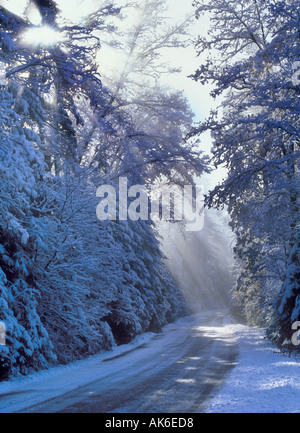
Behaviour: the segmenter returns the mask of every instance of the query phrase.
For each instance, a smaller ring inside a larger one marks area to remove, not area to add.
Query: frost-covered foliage
[[[136,335],[146,331],[158,331],[165,324],[185,311],[186,307],[163,263],[157,240],[149,224],[126,221],[122,222],[98,221],[95,210],[97,205],[95,187],[83,174],[75,176],[71,173],[55,186],[55,218],[50,220],[46,232],[53,234],[48,239],[47,255],[41,254],[39,258],[44,271],[41,284],[44,289],[38,309],[39,314],[54,344],[54,350],[60,362],[66,362],[94,353],[102,349],[109,349],[115,343],[120,344],[128,342]]]
[[[125,175],[137,178],[137,174],[150,181],[154,181],[158,176],[163,176],[176,183],[193,183],[193,175],[207,169],[207,160],[201,153],[195,139],[184,142],[186,135],[190,130],[193,119],[193,114],[182,92],[167,87],[160,82],[160,76],[172,72],[164,56],[169,48],[184,47],[188,37],[188,28],[189,20],[183,16],[182,22],[175,24],[169,19],[165,0],[143,0],[130,3],[122,1],[125,6],[122,12],[125,18],[121,26],[122,38],[113,32],[107,35],[103,44],[105,51],[104,59],[108,58],[108,64],[102,64],[101,49],[98,56],[103,83],[109,87],[111,95],[110,108],[105,115],[115,126],[120,117],[129,121],[122,134],[115,142],[110,131],[106,151],[106,157],[110,156],[112,164],[117,166],[117,170]],[[103,161],[103,153],[99,154],[99,159]],[[117,148],[118,160],[115,156]]]
[[[6,346],[0,346],[0,380],[13,375],[47,367],[56,362],[66,363],[131,340],[136,335],[145,331],[156,331],[186,311],[186,305],[165,264],[154,229],[150,222],[100,222],[96,216],[96,188],[103,183],[118,184],[117,177],[125,174],[131,183],[145,183],[159,175],[182,182],[190,180],[192,173],[200,173],[205,167],[205,159],[195,153],[193,145],[183,141],[191,119],[191,113],[182,95],[160,91],[153,95],[145,91],[139,110],[125,110],[113,87],[109,89],[102,85],[96,59],[100,46],[101,32],[114,31],[106,20],[120,12],[111,2],[102,2],[97,10],[77,24],[62,18],[54,1],[33,1],[41,15],[41,23],[67,35],[63,43],[52,45],[27,45],[23,33],[31,27],[25,12],[21,18],[0,7],[0,59],[6,70],[6,81],[0,87],[0,216],[0,319],[7,326]],[[161,105],[156,113],[155,107],[159,100]]]
[[[0,94],[0,176],[1,180],[0,199],[0,318],[6,325],[7,333],[7,346],[0,346],[0,377],[19,371],[26,373],[33,365],[37,368],[46,367],[50,361],[54,361],[53,349],[46,330],[37,311],[42,291],[39,282],[39,274],[37,268],[37,251],[45,249],[45,239],[48,235],[43,231],[45,217],[43,210],[45,199],[45,191],[43,187],[43,180],[45,176],[45,166],[42,155],[35,148],[39,138],[32,131],[22,127],[22,120],[13,109],[14,98],[9,89],[1,89]]]
[[[194,129],[197,134],[210,130],[214,139],[213,162],[218,166],[225,166],[228,170],[227,179],[210,193],[206,203],[211,206],[228,205],[231,218],[231,226],[237,238],[235,252],[240,271],[235,291],[237,300],[251,324],[270,325],[269,336],[280,345],[282,341],[292,335],[291,325],[294,320],[299,320],[299,279],[297,259],[299,246],[297,238],[299,227],[299,84],[294,71],[295,62],[299,57],[299,1],[279,2],[259,0],[237,2],[232,0],[216,1],[195,1],[197,17],[206,12],[211,18],[211,27],[208,38],[200,36],[196,46],[201,56],[208,54],[207,59],[193,77],[204,84],[208,82],[214,83],[213,97],[221,97],[221,110],[212,114],[207,120]]]

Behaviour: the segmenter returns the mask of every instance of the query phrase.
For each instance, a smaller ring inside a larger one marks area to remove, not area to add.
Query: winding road
[[[156,335],[150,341],[120,355],[102,360],[103,372],[102,377],[88,384],[49,400],[21,411],[23,413],[198,413],[204,411],[212,397],[224,382],[230,370],[235,366],[238,353],[238,348],[233,336],[223,325],[228,316],[222,312],[212,312],[182,319],[167,328],[163,333]]]

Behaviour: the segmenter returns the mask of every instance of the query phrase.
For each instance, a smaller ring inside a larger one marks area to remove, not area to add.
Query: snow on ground
[[[110,352],[105,351],[97,355],[92,356],[80,361],[76,361],[66,366],[59,366],[25,376],[21,376],[14,378],[9,381],[0,383],[0,413],[10,413],[20,411],[30,407],[54,398],[103,378],[104,376],[114,372],[115,364],[108,362],[102,363],[110,360],[132,351],[151,342],[157,334],[149,332],[136,337],[130,344],[128,344],[114,347]],[[168,324],[163,329],[163,333],[168,334],[167,338],[176,341],[187,326],[194,322],[193,316],[178,319],[175,323]],[[162,346],[162,352],[166,340],[162,339],[162,342],[155,342],[156,347]],[[201,313],[201,317],[206,321],[206,313]],[[126,360],[120,363],[118,367],[123,368],[123,364]],[[147,350],[151,352],[151,344]],[[139,356],[138,350],[135,356]],[[208,318],[211,313],[207,313]]]
[[[237,365],[230,373],[225,383],[218,393],[210,398],[206,413],[283,413],[300,412],[300,358],[288,357],[279,353],[264,336],[264,330],[249,327],[235,323],[229,318],[224,327],[217,326],[201,327],[202,332],[207,332],[207,336],[218,338],[231,332],[234,336],[238,343],[240,353]],[[18,377],[8,382],[0,383],[0,413],[15,412],[53,398],[97,380],[103,376],[103,360],[110,359],[125,353],[149,342],[156,334],[148,333],[137,337],[131,344],[116,347],[110,352],[105,352],[82,361],[78,361],[66,366],[60,366],[26,376]],[[176,331],[171,339],[176,337],[177,328],[185,324],[188,318],[183,318],[176,323],[167,326],[163,331]],[[109,361],[105,366],[105,372],[111,368]]]
[[[20,411],[26,408],[56,397],[92,382],[103,376],[103,361],[121,355],[138,347],[151,340],[156,334],[150,332],[136,337],[130,344],[115,347],[111,352],[106,351],[100,354],[92,356],[84,360],[74,362],[68,365],[55,367],[25,376],[16,377],[9,381],[0,383],[0,413],[7,413]],[[109,367],[109,363],[106,363],[106,373]]]
[[[266,339],[264,330],[237,324],[229,324],[224,326],[234,334],[239,345],[240,353],[237,366],[231,372],[227,380],[219,392],[213,399],[206,412],[211,413],[300,413],[300,358],[286,356],[282,354]]]

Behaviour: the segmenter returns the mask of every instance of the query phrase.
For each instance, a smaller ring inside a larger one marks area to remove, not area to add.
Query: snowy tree
[[[243,269],[236,288],[237,295],[247,313],[251,323],[268,324],[277,299],[284,297],[285,289],[280,290],[288,272],[291,251],[295,248],[295,232],[299,214],[299,87],[293,78],[293,63],[299,54],[299,36],[298,32],[299,2],[294,1],[287,4],[268,1],[235,2],[226,0],[219,2],[209,2],[195,1],[196,14],[208,13],[211,18],[211,30],[207,38],[201,36],[197,42],[197,50],[202,54],[209,52],[207,60],[195,74],[193,78],[203,83],[212,82],[216,85],[211,96],[222,98],[221,109],[196,128],[195,133],[211,132],[214,140],[213,161],[217,166],[224,166],[229,170],[227,179],[213,190],[207,199],[208,206],[228,205],[232,220],[231,225],[237,236],[236,255]],[[298,295],[293,292],[293,303]],[[290,318],[294,307],[289,310]]]
[[[6,346],[1,346],[0,353],[0,374],[2,378],[11,373],[25,373],[31,369],[44,368],[55,361],[52,344],[38,314],[37,309],[41,294],[41,289],[36,271],[37,261],[37,251],[46,248],[44,226],[46,217],[44,204],[46,199],[42,181],[45,176],[45,165],[41,153],[35,149],[41,138],[32,131],[22,126],[22,120],[13,108],[14,104],[13,92],[8,88],[0,91],[1,102],[0,107],[1,135],[0,157],[1,197],[0,211],[1,215],[0,236],[0,270],[1,278],[0,295],[1,302],[0,318],[6,325],[7,331]]]
[[[0,150],[2,233],[0,240],[1,265],[1,319],[7,327],[7,346],[1,347],[1,377],[47,367],[55,362],[66,363],[131,340],[137,334],[148,330],[157,331],[165,324],[187,311],[184,300],[167,270],[151,223],[98,221],[96,215],[97,200],[95,191],[99,185],[106,183],[116,186],[116,178],[126,172],[130,184],[143,183],[160,173],[171,176],[171,166],[177,161],[177,175],[187,180],[188,172],[181,169],[180,164],[193,164],[196,171],[202,170],[204,162],[183,143],[183,131],[173,123],[183,120],[187,129],[191,113],[182,97],[161,93],[162,106],[168,107],[164,114],[168,122],[165,128],[162,113],[155,115],[154,106],[159,97],[149,98],[150,111],[139,109],[139,115],[143,120],[142,130],[130,114],[114,106],[112,93],[103,87],[98,72],[96,57],[99,47],[99,32],[109,29],[106,18],[118,13],[118,9],[107,1],[79,24],[70,23],[62,17],[55,1],[34,1],[41,18],[40,25],[32,26],[25,12],[17,16],[0,7],[1,60],[6,71],[5,84],[1,90],[2,146]],[[154,133],[164,129],[164,134],[154,140]],[[175,111],[182,105],[183,109],[178,118]],[[169,142],[162,142],[169,135]]]
[[[140,2],[135,2],[124,8],[122,12],[125,17],[120,30],[121,36],[113,32],[104,42],[104,62],[101,56],[101,49],[98,55],[99,67],[103,80],[111,95],[110,106],[105,116],[113,126],[120,125],[119,118],[124,119],[124,129],[118,135],[116,140],[110,130],[107,139],[107,143],[103,153],[103,144],[97,143],[97,159],[103,161],[103,155],[111,157],[110,167],[117,166],[117,171],[130,177],[133,173],[146,180],[153,182],[157,176],[164,176],[174,182],[192,183],[192,174],[199,174],[206,169],[207,161],[200,153],[195,139],[185,143],[185,136],[191,127],[193,115],[182,93],[165,87],[160,82],[159,77],[163,74],[175,72],[168,67],[165,57],[166,50],[185,46],[187,38],[188,17],[178,24],[173,24],[166,14],[166,2],[162,0],[144,0]],[[109,64],[112,58],[115,64]],[[104,64],[108,57],[108,65]]]

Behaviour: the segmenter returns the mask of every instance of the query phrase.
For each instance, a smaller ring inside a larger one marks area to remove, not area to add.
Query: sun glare
[[[63,41],[65,38],[63,33],[59,32],[52,28],[47,26],[40,26],[36,27],[33,27],[28,30],[24,33],[23,32],[22,38],[23,42],[27,45],[34,46],[53,46]]]

